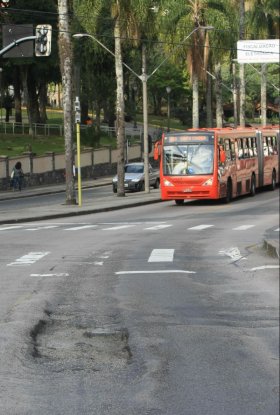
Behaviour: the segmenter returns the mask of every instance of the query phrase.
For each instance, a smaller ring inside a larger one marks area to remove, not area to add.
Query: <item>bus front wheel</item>
[[[226,203],[230,203],[232,199],[232,184],[231,180],[228,180],[227,184],[226,193],[225,201]]]

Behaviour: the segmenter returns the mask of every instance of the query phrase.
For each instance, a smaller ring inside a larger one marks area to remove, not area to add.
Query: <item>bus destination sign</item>
[[[197,135],[193,134],[183,135],[179,134],[181,135],[175,135],[165,136],[165,144],[183,143],[196,142],[202,142],[207,143],[212,142],[212,141],[214,137],[213,135]],[[212,139],[212,140],[209,139],[213,138]]]

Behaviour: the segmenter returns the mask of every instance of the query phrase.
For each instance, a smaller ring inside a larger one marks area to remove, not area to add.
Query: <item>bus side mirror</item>
[[[221,163],[225,163],[226,161],[226,154],[224,150],[222,149],[219,150],[219,155],[220,161]]]

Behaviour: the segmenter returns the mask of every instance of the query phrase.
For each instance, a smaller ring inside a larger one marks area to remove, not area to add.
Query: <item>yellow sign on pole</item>
[[[78,185],[78,205],[81,206],[82,206],[82,198],[81,179],[81,171],[80,152],[80,124],[78,121],[76,124],[77,142],[77,167]]]

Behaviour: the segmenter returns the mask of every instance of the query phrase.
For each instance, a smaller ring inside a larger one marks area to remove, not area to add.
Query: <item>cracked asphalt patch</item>
[[[50,318],[47,320],[40,320],[30,332],[32,343],[31,354],[37,364],[47,365],[51,369],[56,372],[66,371],[80,371],[85,370],[100,371],[124,368],[129,362],[132,356],[128,342],[129,336],[127,329],[111,327],[96,328],[92,329],[74,325],[74,321],[56,318]]]

